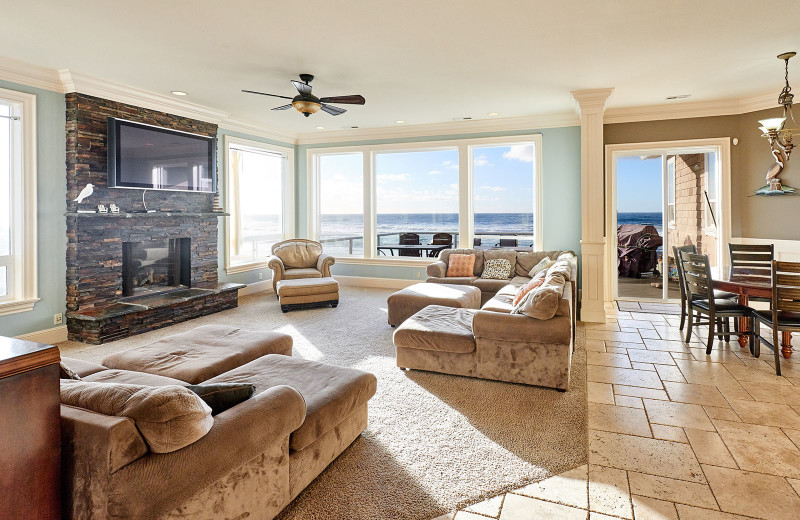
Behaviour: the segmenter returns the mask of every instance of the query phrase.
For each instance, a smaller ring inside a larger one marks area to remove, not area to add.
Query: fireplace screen
[[[136,242],[123,242],[123,296],[161,291],[172,287],[190,287],[190,255],[189,250],[190,238],[179,238]]]

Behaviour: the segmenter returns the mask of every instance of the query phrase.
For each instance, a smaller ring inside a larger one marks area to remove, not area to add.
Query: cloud
[[[410,180],[408,174],[405,173],[401,174],[385,174],[377,175],[377,180],[383,181],[406,182]]]
[[[456,190],[456,192],[459,188],[459,185],[456,183],[449,185],[451,189]]]
[[[428,172],[428,175],[442,175],[443,172],[439,170],[432,170]]]
[[[479,189],[496,192],[503,191],[505,191],[506,188],[498,186],[493,186],[483,185],[485,186],[480,186],[480,188]]]
[[[474,159],[474,165],[477,166],[491,165],[486,155],[480,155]]]
[[[443,161],[442,166],[443,166],[449,169],[458,169],[458,167],[459,167],[457,163],[451,160],[445,160],[447,161]]]
[[[512,145],[509,150],[503,154],[503,158],[525,162],[533,162],[534,158],[534,147],[530,144],[526,144],[522,145]]]

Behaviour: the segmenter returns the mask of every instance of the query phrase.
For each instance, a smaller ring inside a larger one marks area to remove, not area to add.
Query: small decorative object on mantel
[[[116,204],[112,203],[109,206],[110,212],[116,214],[120,213],[120,209]]]
[[[92,195],[94,186],[90,183],[83,188],[79,194],[73,201],[79,205],[85,199]],[[97,212],[94,209],[88,210],[77,209],[77,213],[93,213]]]
[[[105,205],[101,204],[98,204],[97,208],[99,213],[108,213],[109,210],[108,209]]]
[[[785,85],[778,98],[778,103],[783,106],[783,117],[772,118],[759,121],[762,137],[767,138],[775,163],[767,170],[766,177],[767,184],[755,191],[755,195],[764,195],[768,196],[779,195],[796,194],[796,189],[782,184],[778,176],[783,170],[790,157],[793,147],[793,134],[800,133],[800,129],[792,114],[793,97],[788,77],[788,60],[795,56],[796,52],[786,52],[777,57],[785,62]]]

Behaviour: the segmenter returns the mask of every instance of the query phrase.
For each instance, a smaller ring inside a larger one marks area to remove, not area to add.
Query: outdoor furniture
[[[445,244],[441,245],[429,244],[390,244],[386,245],[380,245],[376,247],[379,253],[389,250],[392,257],[394,255],[394,251],[398,250],[398,256],[410,256],[421,257],[423,252],[430,256],[436,256],[441,251],[450,247],[451,246]],[[407,252],[409,251],[415,252],[417,254],[403,254],[403,252]]]
[[[453,236],[449,233],[437,233],[433,235],[431,243],[433,245],[445,245],[448,247],[452,247],[453,241]],[[438,252],[432,250],[428,252],[428,256],[435,257]]]
[[[335,309],[339,304],[339,288],[338,283],[333,277],[324,277],[322,278],[311,278],[282,280],[277,283],[277,292],[280,303],[281,310],[285,313],[292,309],[324,306],[329,304]]]
[[[715,299],[709,260],[707,255],[694,255],[680,250],[679,254],[684,274],[688,311],[688,324],[686,338],[686,343],[690,342],[693,325],[708,325],[707,355],[711,353],[715,336],[723,336],[727,342],[730,338],[730,329],[726,319],[732,317],[754,320],[751,308],[736,302],[724,299]],[[750,336],[751,348],[755,349],[755,327],[751,326],[745,331],[741,326],[740,335]],[[708,320],[704,322],[700,320],[701,315],[708,315]],[[697,313],[697,321],[695,324],[695,313]],[[715,333],[715,324],[718,328]]]
[[[399,245],[420,245],[420,238],[418,234],[414,233],[403,233],[399,235]],[[399,249],[398,252],[398,256],[421,257],[422,255],[422,251],[413,249]]]
[[[322,245],[318,242],[305,239],[294,238],[276,243],[272,247],[272,256],[268,261],[268,265],[273,271],[272,283],[277,297],[277,283],[281,280],[331,277],[330,268],[335,262],[334,257],[323,253]]]
[[[418,283],[391,294],[387,299],[388,311],[388,324],[393,327],[398,326],[415,313],[429,305],[437,305],[455,308],[479,309],[481,304],[481,290],[477,287],[465,285],[424,283]]]
[[[772,295],[771,300],[771,309],[766,311],[754,310],[755,320],[756,339],[754,356],[759,358],[760,352],[760,324],[763,323],[772,329],[772,344],[765,339],[763,340],[774,352],[776,375],[781,376],[778,336],[780,332],[790,335],[792,331],[800,332],[800,263],[792,262],[779,262],[773,260],[771,264]]]
[[[476,248],[481,246],[482,239],[478,238],[474,238],[473,241],[473,246],[476,247]]]
[[[500,238],[502,239],[499,239],[498,247],[517,247],[518,243],[517,239],[506,239]]]
[[[683,246],[673,246],[673,253],[676,263],[680,291],[681,305],[681,318],[679,330],[683,330],[687,313],[686,297],[686,293],[683,269],[680,261],[679,252],[685,252],[691,254],[697,254],[697,247],[693,244]],[[714,289],[714,295],[715,299],[733,299],[739,296],[735,293]],[[736,328],[738,332],[738,321]]]
[[[772,267],[771,263],[774,258],[774,244],[760,245],[728,244],[731,266],[737,268],[741,267],[755,269],[763,269],[765,273],[771,271]],[[767,302],[771,302],[771,297],[752,296],[751,301]]]

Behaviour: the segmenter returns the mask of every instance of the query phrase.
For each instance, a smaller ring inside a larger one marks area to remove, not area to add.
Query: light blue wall
[[[311,149],[416,142],[421,142],[535,134],[542,134],[543,229],[543,246],[545,250],[570,249],[579,253],[581,232],[580,153],[580,127],[569,127],[469,134],[428,136],[422,137],[329,143],[298,146],[296,152],[296,170],[295,187],[296,229],[299,237],[305,237],[307,228],[307,151]],[[333,267],[333,274],[338,275],[409,279],[426,278],[425,268],[370,265],[338,264]]]
[[[38,258],[38,294],[39,300],[32,311],[14,314],[0,317],[0,336],[14,336],[54,327],[53,314],[66,312],[66,222],[64,214],[66,210],[65,98],[62,94],[0,80],[0,88],[8,89],[36,95],[37,157],[37,236]]]
[[[219,221],[218,250],[219,282],[230,282],[250,284],[261,281],[258,277],[261,273],[263,281],[271,279],[271,270],[267,268],[229,275],[225,273],[225,261],[226,235],[225,217],[220,217]],[[218,161],[218,186],[223,207],[225,206],[224,179],[227,174],[227,162],[224,152],[224,137],[229,136],[296,149],[295,145],[265,138],[219,128],[218,133],[218,148],[217,153]]]

